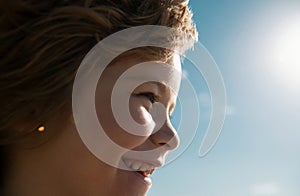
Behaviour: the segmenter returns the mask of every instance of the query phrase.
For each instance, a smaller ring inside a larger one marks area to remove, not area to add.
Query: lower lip
[[[152,181],[150,177],[146,177],[139,173],[140,172],[132,171],[132,173],[134,173],[139,179],[143,181],[143,183],[147,184],[145,185],[151,186],[152,185]]]

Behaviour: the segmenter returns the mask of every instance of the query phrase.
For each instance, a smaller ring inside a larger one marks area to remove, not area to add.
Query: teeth
[[[144,171],[148,174],[152,174],[154,169],[154,167],[153,166],[143,162],[130,160],[126,160],[124,161],[127,167],[133,170],[138,171]]]
[[[140,163],[136,162],[135,161],[132,165],[132,169],[137,170],[141,169],[140,168]]]
[[[142,166],[140,168],[141,171],[145,171],[149,169],[149,168],[146,164],[142,164]]]

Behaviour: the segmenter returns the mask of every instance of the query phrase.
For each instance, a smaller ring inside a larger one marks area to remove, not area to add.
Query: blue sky
[[[176,196],[260,196],[300,196],[300,71],[300,15],[300,1],[284,0],[254,0],[250,1],[234,0],[221,1],[213,0],[190,0],[190,5],[194,14],[194,19],[199,31],[200,42],[206,47],[216,62],[222,74],[226,88],[228,111],[222,132],[214,148],[204,157],[198,157],[199,147],[208,126],[211,106],[209,90],[201,75],[197,74],[189,64],[185,63],[184,68],[187,78],[192,82],[197,94],[201,113],[197,133],[187,150],[174,161],[160,169],[153,176],[153,184],[149,196],[171,195]],[[173,120],[175,124],[180,117],[180,109],[176,108]]]

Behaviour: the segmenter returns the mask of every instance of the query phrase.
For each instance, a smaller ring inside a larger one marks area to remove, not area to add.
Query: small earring
[[[44,132],[45,130],[45,126],[41,125],[40,126],[39,125],[37,129],[38,131],[39,132]]]

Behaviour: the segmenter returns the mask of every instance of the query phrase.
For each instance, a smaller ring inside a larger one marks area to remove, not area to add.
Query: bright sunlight
[[[278,75],[280,80],[288,87],[295,89],[295,86],[299,91],[300,87],[300,16],[296,18],[292,17],[290,20],[286,20],[286,23],[282,23],[283,25],[279,27],[280,29],[276,39],[275,48],[274,60],[277,62],[273,65],[277,75]]]

